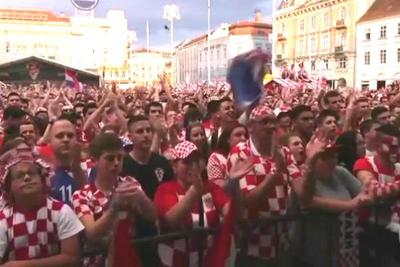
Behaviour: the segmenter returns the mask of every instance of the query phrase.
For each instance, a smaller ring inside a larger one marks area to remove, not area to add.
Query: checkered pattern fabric
[[[227,168],[227,161],[226,157],[219,153],[213,152],[210,156],[208,160],[207,167],[207,172],[209,181],[211,181],[219,185],[222,185],[227,177],[226,166]]]
[[[256,107],[252,110],[252,111],[250,115],[249,120],[257,120],[263,117],[267,116],[274,115],[274,114],[271,108],[270,108],[266,105],[260,105]]]
[[[174,148],[173,157],[175,159],[184,159],[188,157],[193,152],[198,150],[196,146],[196,145],[191,142],[187,141],[183,141],[185,142],[178,143]]]
[[[260,155],[252,143],[251,139],[245,142],[240,143],[234,147],[228,157],[227,170],[229,171],[238,159],[252,158],[254,166],[252,170],[239,181],[240,188],[243,194],[247,194],[258,186],[262,181],[268,177],[276,166],[273,158],[265,158]],[[249,245],[249,255],[270,259],[277,257],[277,249],[282,252],[288,249],[288,227],[287,223],[277,223],[277,229],[272,230],[271,225],[264,226],[251,234]],[[264,201],[260,201],[259,205],[247,207],[246,214],[250,220],[264,217],[282,215],[286,214],[288,194],[289,192],[289,180],[286,172],[284,173],[273,189],[266,194]],[[294,179],[301,176],[294,175]]]
[[[229,201],[223,193],[222,189],[215,185],[210,183],[205,183],[205,192],[200,201],[194,204],[189,215],[186,218],[183,223],[185,229],[199,228],[200,216],[199,208],[200,202],[203,208],[204,227],[210,227],[210,228],[218,226],[220,222],[220,214],[222,207]],[[161,243],[159,244],[158,249],[160,257],[162,263],[161,266],[176,267],[197,266],[199,243],[200,239],[197,237],[193,237],[186,242],[183,239]],[[159,212],[161,219],[160,227],[162,232],[167,232],[171,229],[163,221],[163,217],[167,211],[181,201],[185,195],[186,191],[175,180],[160,185],[155,198],[155,204]],[[205,248],[210,248],[214,240],[213,236],[209,236],[206,241]],[[160,206],[165,206],[167,201],[171,201],[166,209],[160,208]],[[172,202],[171,196],[176,197]],[[206,255],[206,250],[203,254]]]
[[[104,211],[108,209],[111,194],[108,195],[97,189],[96,185],[93,183],[84,186],[81,190],[77,190],[72,197],[72,202],[73,208],[79,219],[80,218],[86,215],[91,215],[95,220],[99,219],[102,215]],[[83,266],[102,266],[106,259],[101,255],[94,255],[96,256],[87,257],[83,259]],[[118,183],[125,183],[130,182],[139,185],[136,179],[132,177],[126,176],[128,177],[118,177]]]
[[[360,231],[358,224],[358,218],[355,211],[350,211],[341,214],[338,219],[339,221],[340,236],[339,237],[339,266],[344,267],[355,267],[359,266],[359,240],[358,236]]]
[[[24,212],[16,207],[7,206],[0,213],[0,224],[6,225],[7,247],[7,254],[8,260],[26,260],[47,257],[57,254],[59,251],[59,243],[57,219],[60,215],[61,210],[65,204],[50,198],[48,198],[45,205],[35,211],[28,212]]]

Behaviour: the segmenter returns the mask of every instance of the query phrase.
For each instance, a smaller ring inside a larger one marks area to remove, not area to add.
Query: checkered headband
[[[260,105],[256,107],[252,110],[252,111],[249,118],[250,121],[255,120],[257,120],[263,117],[268,116],[274,115],[274,114],[271,108],[270,108],[266,105]]]
[[[183,142],[177,144],[174,148],[172,154],[172,159],[176,160],[177,159],[185,159],[194,152],[198,150],[196,146],[196,145],[191,142],[187,141],[183,141]]]
[[[33,163],[37,165],[43,170],[44,170],[47,175],[51,175],[50,174],[51,167],[43,161],[34,157],[34,156],[35,155],[24,152],[26,153],[19,153],[5,161],[2,165],[3,165],[0,169],[0,186],[3,187],[5,183],[7,177],[11,168],[17,164],[24,162]],[[47,179],[49,177],[46,177],[46,181]]]

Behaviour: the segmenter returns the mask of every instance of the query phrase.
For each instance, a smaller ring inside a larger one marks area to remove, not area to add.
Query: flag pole
[[[148,53],[149,51],[150,42],[149,35],[149,23],[147,19],[146,21],[146,48]]]

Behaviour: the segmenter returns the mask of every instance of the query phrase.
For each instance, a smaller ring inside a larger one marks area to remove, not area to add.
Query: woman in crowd
[[[349,131],[340,135],[337,140],[336,143],[338,147],[338,160],[340,165],[346,168],[349,172],[353,172],[353,167],[356,161],[361,158],[365,157],[365,145],[364,140],[361,134],[355,131]]]
[[[239,143],[248,140],[248,132],[246,127],[238,123],[234,123],[232,126],[228,127],[222,131],[221,136],[219,137],[216,150],[211,154],[208,160],[207,169],[208,179],[213,182],[224,188],[228,180],[226,171],[227,157],[232,147]]]
[[[351,173],[341,166],[338,166],[337,153],[335,148],[328,145],[325,149],[315,155],[311,160],[308,169],[304,171],[305,183],[309,183],[313,194],[311,198],[303,207],[311,211],[312,216],[306,218],[301,222],[295,223],[293,230],[293,241],[296,258],[300,260],[296,266],[318,267],[322,266],[345,267],[359,267],[357,226],[358,220],[354,210],[364,205],[371,202],[371,198],[363,190],[361,183]],[[308,148],[321,141],[314,138],[308,146]]]
[[[204,127],[202,123],[194,123],[187,126],[185,137],[186,135],[186,140],[195,144],[198,149],[201,156],[205,161],[206,163],[209,156],[209,147],[207,142],[206,135]]]
[[[306,160],[306,156],[304,144],[302,140],[298,135],[292,134],[288,134],[282,137],[282,145],[288,148],[290,152],[291,155],[293,155],[294,160],[296,164],[300,167],[305,161]]]
[[[164,183],[159,186],[156,193],[154,202],[160,219],[160,224],[161,232],[165,233],[197,227],[217,227],[220,223],[220,216],[226,216],[228,212],[230,202],[228,198],[220,187],[203,179],[200,173],[202,172],[200,162],[202,157],[197,146],[189,141],[185,141],[174,147],[174,159],[173,164],[176,179]],[[208,253],[207,246],[212,240],[208,238],[200,238],[193,237],[186,242],[182,239],[160,243],[159,250],[162,266],[180,267],[193,266],[199,266],[199,261],[204,262]],[[199,255],[198,251],[203,251],[204,255]],[[173,249],[179,247],[180,249]]]

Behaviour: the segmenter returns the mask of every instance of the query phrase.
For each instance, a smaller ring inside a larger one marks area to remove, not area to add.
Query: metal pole
[[[211,9],[211,0],[208,0],[208,33],[207,37],[208,55],[208,87],[210,86],[211,78],[211,62],[210,45],[210,27]]]
[[[174,68],[173,61],[174,45],[174,27],[173,18],[171,18],[170,21],[170,27],[171,25],[170,31],[171,37],[170,35],[171,41],[170,39],[171,43],[171,83],[174,80],[172,76]]]

